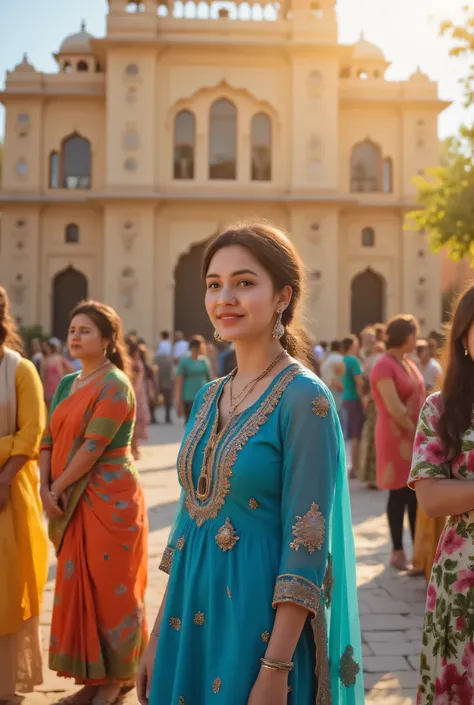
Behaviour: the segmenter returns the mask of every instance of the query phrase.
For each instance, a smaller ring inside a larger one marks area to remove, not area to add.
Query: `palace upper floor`
[[[340,46],[328,32],[326,44],[320,39],[310,46],[294,36],[285,42],[267,41],[260,30],[272,21],[240,20],[254,25],[246,47],[232,40],[221,23],[240,22],[223,15],[213,19],[188,19],[183,5],[183,17],[176,17],[176,8],[149,2],[132,4],[133,13],[111,0],[107,36],[97,40],[84,30],[65,39],[56,55],[57,74],[38,73],[26,58],[8,76],[0,99],[7,108],[1,200],[76,200],[124,197],[200,198],[205,197],[361,201],[378,205],[410,202],[415,192],[412,178],[439,164],[437,118],[447,104],[438,99],[437,85],[419,70],[406,82],[388,82],[384,76],[389,65],[380,49],[362,38],[353,47]],[[147,28],[153,16],[154,23],[169,19],[176,29],[166,46],[158,30],[147,39]],[[316,22],[333,15],[333,0],[323,0],[309,10]],[[295,0],[285,19],[275,17],[273,32],[280,31],[277,26],[309,11]],[[191,30],[202,22],[212,24],[216,42]],[[237,3],[237,11],[243,12],[246,6]],[[247,10],[255,13],[255,3]]]

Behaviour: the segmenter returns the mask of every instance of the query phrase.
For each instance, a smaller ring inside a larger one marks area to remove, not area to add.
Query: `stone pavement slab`
[[[421,632],[426,583],[423,578],[414,578],[398,573],[388,565],[390,549],[385,515],[386,493],[364,489],[356,480],[351,485],[353,521],[357,558],[357,579],[361,612],[361,622],[365,669],[366,705],[414,705],[418,680],[418,655],[421,643]],[[171,426],[155,426],[150,428],[150,441],[142,448],[142,457],[138,464],[147,504],[150,530],[149,537],[149,580],[147,594],[147,607],[150,626],[155,619],[167,581],[167,576],[157,569],[165,547],[180,491],[175,466],[183,426],[179,423]],[[54,590],[55,558],[51,549],[49,577],[41,619],[44,653],[44,684],[23,700],[23,705],[49,705],[76,689],[71,681],[59,678],[47,668],[47,648]],[[124,705],[137,705],[136,695],[133,691],[123,698]]]

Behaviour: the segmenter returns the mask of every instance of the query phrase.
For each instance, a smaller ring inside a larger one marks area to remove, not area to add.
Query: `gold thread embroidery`
[[[316,649],[316,662],[315,673],[318,679],[318,687],[316,701],[316,705],[331,705],[332,700],[329,682],[329,667],[327,649],[327,633],[325,609],[321,607],[314,619],[311,621],[312,625]]]
[[[274,609],[278,604],[286,602],[292,602],[301,605],[315,614],[318,612],[320,605],[320,590],[316,585],[302,577],[290,574],[284,574],[277,577],[274,592],[272,604]]]
[[[179,631],[181,627],[181,621],[179,618],[175,617],[171,617],[169,623],[171,627],[177,631]]]
[[[199,611],[195,614],[194,619],[194,624],[200,626],[204,625],[205,620],[205,616],[203,612]]]
[[[232,597],[231,592],[229,587],[227,586],[226,590],[228,598],[231,598]]]
[[[240,539],[240,537],[236,535],[236,531],[231,523],[230,518],[227,518],[223,526],[219,529],[217,534],[215,538],[217,545],[225,552],[232,549]]]
[[[270,639],[270,635],[271,636],[269,631],[266,631],[261,634],[261,638],[264,643],[268,643]]]
[[[164,551],[162,557],[159,567],[159,569],[169,575],[171,571],[172,563],[173,559],[174,551],[171,547],[167,546]]]
[[[248,503],[250,508],[253,510],[256,510],[259,506],[259,505],[256,499],[254,498],[250,498]]]
[[[182,550],[184,546],[184,537],[180,537],[177,542],[177,546],[178,550]]]
[[[323,581],[324,597],[326,606],[328,609],[331,605],[332,599],[332,595],[334,584],[333,563],[332,556],[329,552],[328,556],[326,569]]]
[[[330,403],[328,399],[324,395],[320,395],[312,402],[312,409],[314,414],[320,417],[325,418],[327,417],[330,407]]]
[[[230,480],[233,466],[239,453],[251,437],[255,436],[260,428],[267,420],[278,404],[282,395],[289,384],[303,369],[298,363],[292,363],[282,374],[257,410],[248,417],[237,414],[219,437],[209,461],[216,470],[213,476],[213,484],[209,498],[202,503],[197,498],[192,475],[192,464],[196,449],[207,428],[210,409],[222,391],[226,378],[217,381],[208,387],[201,406],[196,416],[195,424],[188,435],[178,458],[178,472],[186,497],[186,507],[191,518],[200,528],[209,518],[216,518],[230,490]],[[217,426],[218,416],[216,412],[213,427],[214,432]],[[228,437],[228,442],[220,443],[224,437]],[[230,432],[234,432],[233,438],[229,439]]]
[[[220,678],[216,678],[213,682],[212,687],[213,691],[215,694],[219,693],[221,686],[222,682]]]
[[[292,692],[292,686],[288,686],[288,693],[291,692]]]
[[[296,523],[293,527],[293,533],[295,540],[290,543],[290,547],[296,551],[302,546],[307,548],[311,555],[316,549],[320,550],[324,542],[325,534],[325,519],[319,510],[318,505],[313,502],[310,508],[303,517],[296,515]]]
[[[352,646],[348,644],[340,660],[340,669],[339,669],[341,681],[346,688],[348,688],[356,683],[357,676],[360,671],[360,665],[353,659],[354,650]]]
[[[179,699],[179,705],[185,705],[185,700],[184,696],[180,696]]]

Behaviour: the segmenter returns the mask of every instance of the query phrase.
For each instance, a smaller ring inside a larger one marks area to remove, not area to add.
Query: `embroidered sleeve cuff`
[[[300,576],[292,574],[285,574],[278,576],[276,581],[272,605],[274,609],[279,603],[290,602],[299,605],[307,609],[316,615],[320,605],[320,588],[310,581]]]
[[[172,563],[173,559],[174,551],[171,547],[167,546],[164,551],[159,567],[159,569],[169,575],[171,571]]]

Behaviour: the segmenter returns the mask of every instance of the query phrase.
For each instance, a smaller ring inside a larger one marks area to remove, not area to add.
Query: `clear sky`
[[[440,84],[440,96],[455,103],[440,117],[440,136],[444,137],[455,132],[460,123],[474,120],[474,109],[467,113],[462,107],[462,90],[458,79],[467,72],[466,60],[448,58],[449,40],[438,36],[439,24],[443,18],[461,18],[461,7],[474,4],[474,0],[337,0],[340,40],[345,43],[355,42],[363,30],[366,39],[379,45],[392,65],[387,75],[390,79],[405,79],[420,65],[423,71]],[[106,0],[17,0],[13,2],[0,0],[0,86],[4,82],[5,72],[21,60],[23,52],[27,52],[29,59],[39,71],[56,72],[56,64],[52,56],[66,35],[79,31],[82,18],[86,21],[88,31],[99,37],[105,33]],[[0,137],[4,130],[4,110],[0,105]]]

